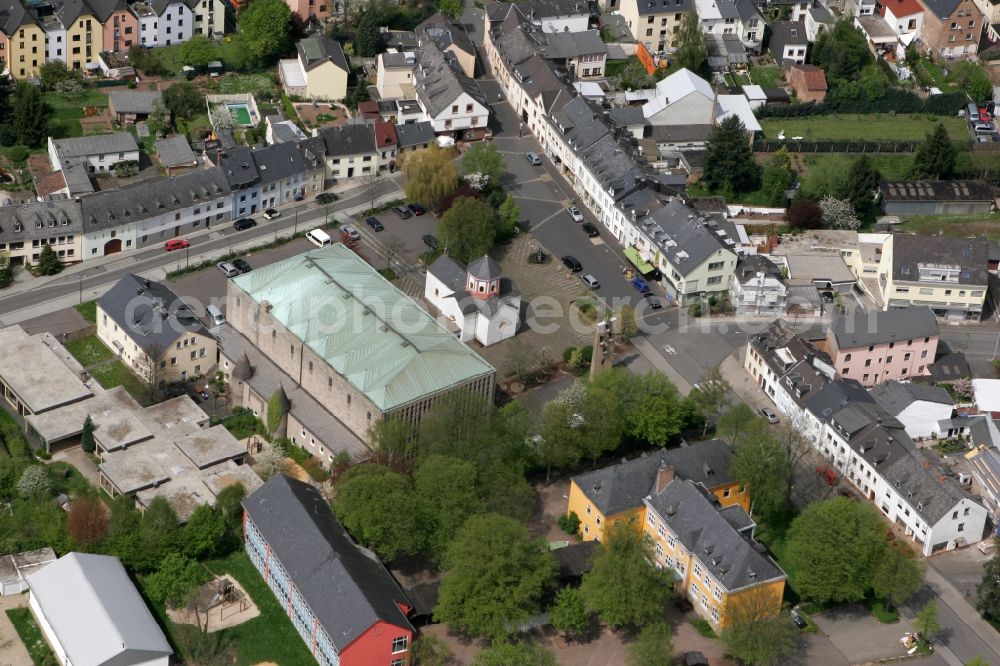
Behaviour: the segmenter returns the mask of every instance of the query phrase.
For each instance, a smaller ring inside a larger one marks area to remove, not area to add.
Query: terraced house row
[[[7,74],[18,80],[36,75],[46,61],[59,61],[76,70],[96,70],[101,53],[125,53],[133,46],[158,47],[181,43],[200,33],[208,37],[221,37],[225,31],[227,4],[222,0],[154,0],[130,2],[123,0],[45,0],[27,3],[16,0],[7,0],[6,4],[0,7],[0,54]]]

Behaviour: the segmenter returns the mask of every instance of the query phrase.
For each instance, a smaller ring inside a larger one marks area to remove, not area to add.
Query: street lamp
[[[79,303],[82,304],[82,296],[83,278],[83,274],[82,271],[79,275]]]
[[[297,233],[297,221],[299,209],[296,206],[294,213],[295,219],[294,218],[293,238]]]

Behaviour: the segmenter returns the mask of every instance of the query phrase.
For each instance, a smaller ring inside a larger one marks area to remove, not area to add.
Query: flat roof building
[[[7,361],[0,365],[0,392],[9,405],[21,416],[39,414],[92,397],[94,393],[81,381],[80,374],[82,370],[69,353],[48,333],[29,335],[18,326],[0,329],[0,346]],[[76,372],[68,362],[76,366]]]

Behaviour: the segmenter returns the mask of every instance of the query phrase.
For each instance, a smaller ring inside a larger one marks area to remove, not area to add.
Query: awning
[[[624,253],[629,260],[643,275],[654,271],[655,267],[642,259],[639,253],[636,249],[630,247],[624,248]]]

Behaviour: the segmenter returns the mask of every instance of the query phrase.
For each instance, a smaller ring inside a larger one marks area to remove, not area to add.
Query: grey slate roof
[[[255,183],[259,180],[259,174],[256,168],[252,153],[248,148],[241,146],[236,146],[227,149],[220,157],[218,166],[229,186],[234,190],[244,188]]]
[[[932,311],[926,305],[882,311],[875,311],[839,317],[832,323],[831,328],[838,347],[841,350],[933,336],[939,335],[937,321]]]
[[[331,62],[344,71],[350,73],[350,67],[347,59],[339,42],[337,42],[322,34],[317,34],[299,41],[296,46],[297,52],[307,72],[326,62]]]
[[[588,30],[580,32],[573,32],[553,33],[546,35],[547,41],[546,57],[553,59],[565,59],[577,57],[582,55],[607,54],[607,47],[601,38],[598,30]]]
[[[850,404],[870,403],[874,402],[873,396],[855,379],[844,378],[839,380],[827,383],[807,398],[804,402],[804,407],[819,419],[824,421],[845,407]]]
[[[127,5],[124,0],[88,0],[88,4],[95,15],[101,23],[104,23],[113,12],[120,9],[125,9]]]
[[[163,104],[162,91],[146,91],[121,90],[108,93],[109,102],[117,113],[128,114],[149,114],[153,112],[155,103]]]
[[[769,39],[768,47],[772,54],[777,59],[781,58],[785,46],[800,46],[804,48],[808,45],[805,27],[803,23],[792,21],[775,21],[769,24],[772,30],[772,33]]]
[[[164,167],[170,167],[188,165],[197,160],[197,156],[191,148],[185,136],[181,135],[176,135],[160,139],[155,142],[155,147],[158,159]]]
[[[777,265],[764,255],[757,254],[740,258],[738,265],[734,273],[737,280],[742,284],[756,278],[757,273],[762,272],[767,277],[775,277],[780,279],[781,272]]]
[[[413,631],[412,626],[396,603],[412,606],[403,592],[374,554],[354,542],[333,514],[327,501],[311,486],[279,473],[243,501],[248,516],[270,547],[271,556],[278,559],[335,647],[340,651],[379,621]]]
[[[963,0],[921,0],[921,4],[929,9],[941,19],[944,20],[950,17]]]
[[[48,238],[59,235],[76,234],[83,232],[83,227],[80,204],[73,200],[60,200],[4,206],[0,208],[0,242],[8,243],[14,241],[29,241],[36,238]]]
[[[937,382],[946,382],[972,376],[972,372],[967,360],[962,352],[953,352],[940,357],[933,363],[927,366],[927,370],[930,375],[931,380]]]
[[[475,56],[475,49],[472,41],[463,24],[453,22],[442,14],[436,14],[417,25],[414,31],[416,35],[422,42],[426,39],[434,41],[442,51],[452,45],[469,54]]]
[[[988,240],[981,238],[932,237],[910,234],[894,234],[892,238],[893,248],[892,272],[894,280],[917,281],[920,275],[919,264],[934,264],[961,267],[958,285],[988,285]]]
[[[325,143],[327,156],[340,156],[376,153],[374,126],[370,124],[356,124],[339,127],[334,127],[321,130],[319,135]]]
[[[659,226],[665,236],[677,245],[666,250],[668,261],[681,275],[686,275],[700,266],[718,251],[723,250],[734,254],[733,249],[725,243],[724,238],[717,233],[711,222],[706,222],[696,217],[690,217],[695,211],[678,201],[672,201],[665,206],[651,213],[647,219]],[[688,255],[683,258],[681,251]]]
[[[809,12],[814,21],[818,23],[827,24],[835,22],[835,18],[829,10],[823,5],[818,4],[809,9]]]
[[[650,137],[659,143],[672,143],[707,142],[713,128],[711,124],[682,124],[680,125],[655,125],[650,128]],[[634,107],[639,109],[641,113],[641,107]]]
[[[953,405],[954,401],[945,389],[921,383],[904,383],[896,381],[887,381],[872,388],[871,393],[876,402],[893,415],[897,416],[913,403],[918,401],[938,403],[945,405]]]
[[[482,104],[486,105],[486,100],[477,82],[464,74],[451,54],[446,54],[433,42],[427,42],[421,46],[418,56],[418,64],[414,72],[414,87],[417,98],[432,117],[436,117],[443,111],[454,103],[463,92]]]
[[[167,287],[161,283],[146,280],[134,274],[126,274],[98,300],[98,305],[136,345],[152,356],[158,358],[172,347],[174,342],[184,335],[197,334],[208,335],[207,330],[192,310]]]
[[[109,134],[97,135],[74,138],[54,140],[54,144],[60,158],[65,159],[77,158],[110,153],[138,151],[138,145],[130,132],[118,132]]]
[[[892,461],[882,472],[883,477],[894,486],[899,481],[898,491],[906,497],[920,515],[932,526],[950,512],[962,499],[970,499],[970,495],[953,479],[949,476],[946,470],[938,465],[938,461],[922,451],[913,450],[909,455],[901,456]]]
[[[301,154],[293,143],[278,143],[259,150],[253,151],[253,156],[262,184],[280,180],[300,174],[304,174],[306,170],[306,165]]]
[[[639,16],[654,14],[669,13],[682,13],[688,11],[696,11],[696,6],[694,0],[635,0]],[[624,1],[630,2],[634,0],[626,0]]]
[[[741,22],[745,23],[756,16],[761,15],[754,1],[755,0],[735,0],[734,5]]]
[[[500,266],[497,262],[487,255],[474,260],[467,265],[467,273],[477,279],[487,281],[496,279],[501,277],[502,273]]]
[[[519,7],[524,11],[531,11],[539,19],[543,18],[569,16],[576,15],[590,15],[589,7],[586,0],[531,0],[530,2],[518,3]]]
[[[519,306],[520,292],[511,280],[501,277],[499,265],[487,256],[472,262],[468,268],[460,261],[448,255],[441,255],[426,269],[455,293],[450,296],[457,302],[462,313],[467,314],[477,311],[490,318],[496,314],[502,304],[514,307]],[[484,299],[473,296],[466,291],[467,276],[475,271],[481,279],[499,279],[499,293]]]
[[[689,446],[660,451],[614,465],[575,476],[572,480],[595,506],[606,516],[637,508],[642,505],[643,498],[650,494],[658,470],[663,463],[674,467],[676,476],[680,478],[703,484],[709,488],[731,483],[735,481],[728,471],[733,452],[724,441],[716,439],[695,443]]]
[[[645,120],[642,108],[637,106],[628,106],[624,107],[614,108],[609,111],[609,118],[612,124],[618,127],[625,127],[635,125],[644,125]]]
[[[434,141],[435,136],[432,124],[426,120],[421,122],[406,124],[398,124],[395,128],[400,149],[428,144]]]
[[[675,477],[661,492],[650,497],[648,504],[670,528],[688,551],[696,556],[717,581],[731,592],[751,585],[785,578],[785,574],[771,558],[757,550],[750,534],[738,531],[730,521],[743,522],[731,514],[723,516],[715,499],[707,491],[690,481]]]
[[[81,206],[85,233],[115,227],[227,197],[231,191],[221,168],[214,168],[198,170],[179,175],[142,181],[109,191],[95,193],[81,198]]]

